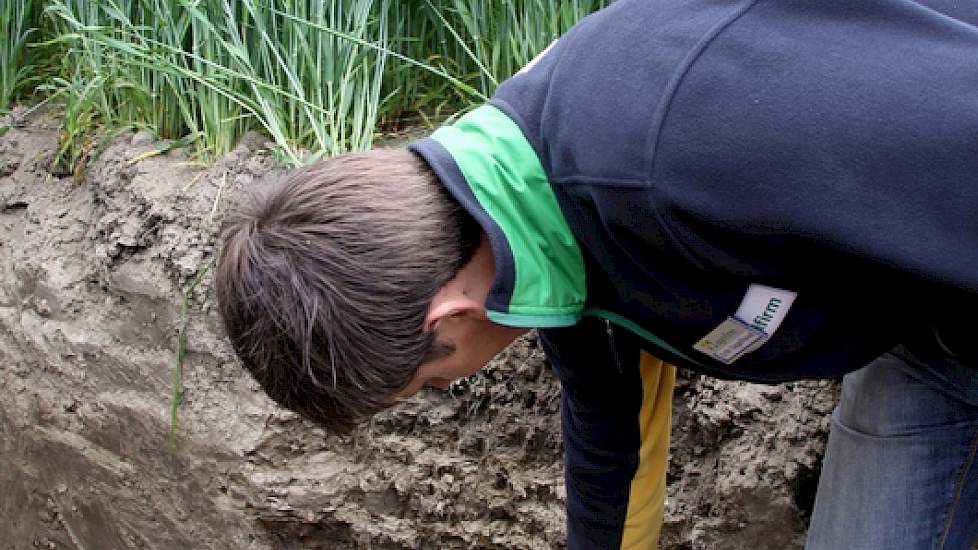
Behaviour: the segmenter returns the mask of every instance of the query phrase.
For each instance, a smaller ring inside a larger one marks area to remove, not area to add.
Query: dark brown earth
[[[221,334],[207,276],[192,296],[177,452],[167,450],[168,413],[181,290],[212,255],[223,215],[246,194],[279,176],[263,139],[251,135],[233,152],[209,168],[190,163],[180,151],[133,162],[154,145],[147,134],[128,134],[113,140],[78,183],[48,173],[58,136],[53,117],[41,113],[0,138],[0,494],[0,550],[42,548],[88,550],[139,549],[544,549],[564,547],[559,388],[532,336],[515,344],[482,372],[444,392],[426,392],[381,415],[347,439],[331,436],[273,405],[238,366]],[[683,372],[675,393],[673,445],[662,549],[801,549],[836,387],[831,381],[762,386],[718,381]]]

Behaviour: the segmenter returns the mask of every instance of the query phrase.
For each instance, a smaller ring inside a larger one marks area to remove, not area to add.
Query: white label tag
[[[763,285],[751,284],[742,302],[735,315],[738,319],[763,332],[769,336],[773,335],[784,319],[798,294],[793,292]]]
[[[730,317],[693,346],[696,350],[704,353],[726,364],[731,364],[745,354],[756,350],[773,335],[783,321],[797,296],[795,292],[757,284],[751,284],[734,317]]]
[[[731,364],[744,354],[766,339],[767,335],[763,332],[733,317],[727,319],[693,346],[696,350],[706,354],[725,364]]]

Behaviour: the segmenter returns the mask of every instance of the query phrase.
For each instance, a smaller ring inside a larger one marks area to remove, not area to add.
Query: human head
[[[442,187],[424,161],[406,150],[376,150],[334,157],[300,169],[244,207],[224,232],[224,248],[215,274],[219,309],[235,353],[272,399],[333,431],[348,432],[356,422],[389,406],[395,395],[412,381],[419,366],[449,355],[453,350],[449,342],[436,341],[434,331],[423,330],[433,298],[471,258],[479,243],[480,229]]]

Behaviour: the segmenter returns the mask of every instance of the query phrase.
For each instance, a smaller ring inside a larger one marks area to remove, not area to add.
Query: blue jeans
[[[805,550],[970,550],[978,541],[978,367],[972,360],[965,364],[940,351],[915,352],[899,347],[845,378],[840,403],[836,408]]]

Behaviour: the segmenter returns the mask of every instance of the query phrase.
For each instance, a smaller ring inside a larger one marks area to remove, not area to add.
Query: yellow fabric
[[[652,550],[657,548],[663,516],[666,490],[666,472],[671,425],[671,402],[676,373],[676,368],[643,351],[640,360],[640,368],[644,397],[639,417],[641,441],[639,466],[630,487],[629,499],[621,550]]]

